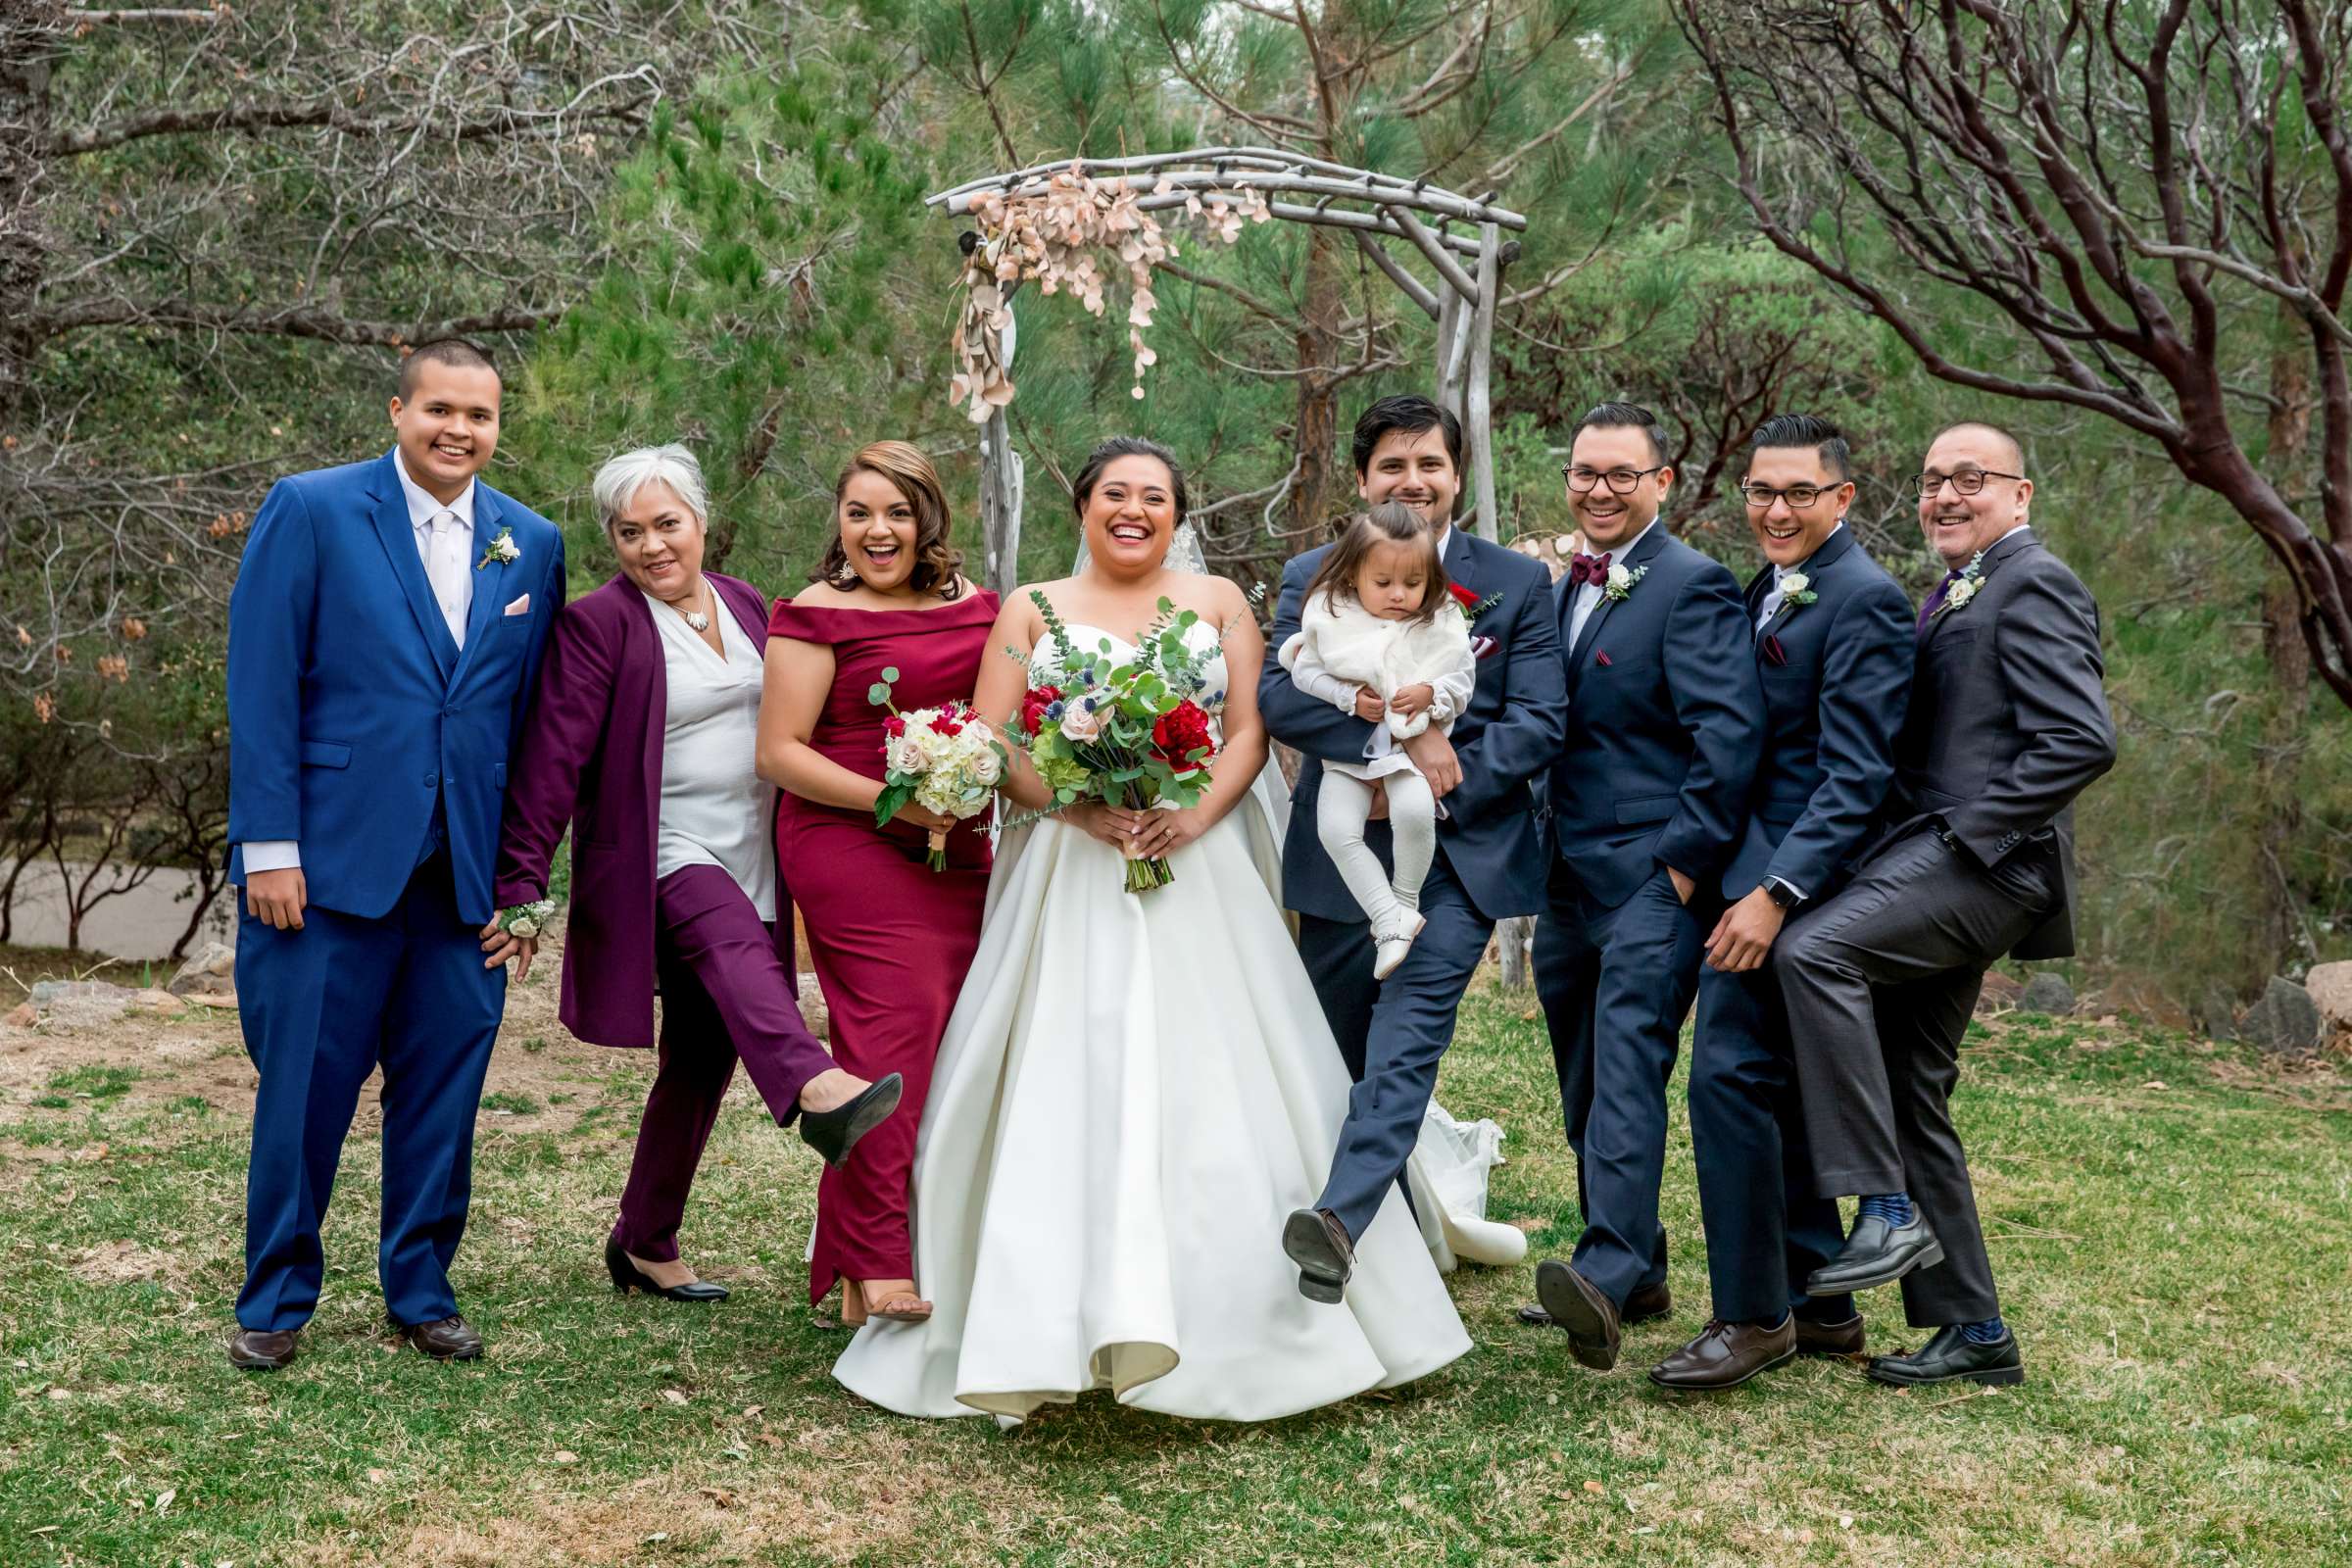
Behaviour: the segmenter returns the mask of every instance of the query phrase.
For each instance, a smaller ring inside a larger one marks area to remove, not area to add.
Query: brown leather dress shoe
[[[1667,1282],[1661,1281],[1655,1285],[1640,1289],[1629,1296],[1621,1316],[1622,1324],[1627,1327],[1669,1316],[1672,1309],[1670,1291]],[[1517,1308],[1517,1321],[1529,1326],[1553,1327],[1552,1315],[1539,1303],[1528,1303]]]
[[[1556,1325],[1569,1335],[1571,1352],[1580,1363],[1598,1372],[1612,1369],[1617,1361],[1622,1340],[1621,1315],[1617,1304],[1566,1261],[1546,1260],[1537,1268],[1537,1288],[1540,1301]]]
[[[1650,1370],[1650,1380],[1661,1387],[1681,1391],[1718,1391],[1736,1387],[1764,1372],[1787,1363],[1796,1356],[1796,1332],[1792,1315],[1774,1328],[1712,1319],[1700,1334]]]
[[[484,1342],[480,1334],[466,1323],[462,1316],[454,1315],[445,1319],[399,1327],[402,1337],[423,1353],[439,1360],[468,1360],[477,1358],[483,1353]]]
[[[1282,1240],[1285,1252],[1299,1269],[1298,1290],[1307,1299],[1327,1304],[1340,1303],[1353,1267],[1352,1242],[1343,1224],[1329,1210],[1300,1208],[1287,1218]]]
[[[1795,1319],[1794,1333],[1796,1353],[1800,1355],[1825,1356],[1852,1356],[1862,1354],[1866,1344],[1863,1318],[1857,1313],[1845,1321],[1834,1324],[1822,1324],[1799,1318]]]
[[[300,1330],[270,1331],[239,1328],[228,1343],[227,1355],[233,1365],[244,1370],[267,1371],[281,1369],[296,1357]]]

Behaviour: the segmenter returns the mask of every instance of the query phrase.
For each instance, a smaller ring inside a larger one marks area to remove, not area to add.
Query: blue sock
[[[1860,1200],[1857,1217],[1875,1216],[1897,1228],[1910,1224],[1914,1218],[1914,1208],[1911,1200],[1905,1192],[1884,1195],[1865,1196]]]
[[[1996,1315],[1985,1320],[1962,1325],[1964,1336],[1971,1343],[1981,1345],[1997,1344],[2009,1334],[2001,1317]]]

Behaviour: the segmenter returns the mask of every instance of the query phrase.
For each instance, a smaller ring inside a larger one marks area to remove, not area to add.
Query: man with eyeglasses
[[[1842,1250],[1808,1281],[1813,1295],[1833,1298],[1900,1279],[1909,1323],[1936,1331],[1918,1353],[1874,1357],[1868,1375],[1898,1387],[1960,1380],[2003,1386],[2024,1380],[2017,1340],[2002,1320],[1961,1143],[1949,1114],[1959,1048],[1988,965],[2003,955],[2039,959],[2073,953],[2072,801],[2114,762],[2115,735],[2103,692],[2098,609],[2079,577],[2037,541],[2028,522],[2033,491],[2018,441],[1997,427],[1970,421],[1937,435],[1916,479],[1922,531],[1949,570],[1917,614],[1914,695],[1896,745],[1896,775],[1884,816],[1893,825],[1846,887],[1788,926],[1772,954],[1786,1002],[1819,1196],[1859,1195],[1860,1212]]]
[[[1616,1364],[1624,1324],[1667,1313],[1666,1244],[1657,1209],[1667,1131],[1666,1088],[1694,990],[1704,932],[1691,901],[1716,882],[1739,840],[1762,730],[1748,613],[1730,570],[1673,537],[1657,519],[1674,478],[1656,416],[1633,404],[1602,403],[1577,422],[1563,479],[1586,544],[1555,590],[1561,644],[1567,649],[1568,735],[1547,780],[1556,850],[1533,949],[1537,982],[1554,1054],[1568,1138],[1576,1152],[1585,1228],[1570,1261],[1544,1261],[1536,1272],[1541,1307],[1521,1316],[1566,1330],[1575,1358],[1599,1371]]]
[[[1910,601],[1843,524],[1856,493],[1847,443],[1834,425],[1804,415],[1769,418],[1752,436],[1742,493],[1747,519],[1766,563],[1745,592],[1764,734],[1745,828],[1718,889],[1723,902],[1699,974],[1689,1103],[1713,1302],[1705,1330],[1651,1370],[1653,1383],[1685,1392],[1726,1390],[1803,1354],[1848,1355],[1862,1350],[1864,1327],[1849,1296],[1808,1298],[1806,1281],[1844,1243],[1836,1200],[1815,1195],[1782,1000],[1766,958],[1790,911],[1832,894],[1867,846],[1894,772],[1894,742],[1905,712],[1914,658]]]

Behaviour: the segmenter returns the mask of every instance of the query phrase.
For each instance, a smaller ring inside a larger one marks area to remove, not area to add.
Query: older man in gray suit
[[[1918,614],[1916,675],[1886,813],[1892,827],[1845,889],[1790,926],[1776,950],[1819,1194],[1863,1198],[1845,1248],[1807,1281],[1812,1295],[1838,1295],[1901,1279],[1909,1322],[1937,1331],[1917,1354],[1875,1357],[1869,1375],[1889,1384],[2022,1382],[2022,1356],[2000,1314],[1962,1146],[1949,1115],[1959,1047],[1987,966],[2003,955],[2041,959],[2074,952],[2073,800],[2114,763],[2116,738],[2103,693],[2097,606],[2079,578],[2037,540],[2028,522],[2033,490],[2018,442],[1996,426],[1965,422],[1937,436],[1916,480],[1924,534],[1950,569]]]

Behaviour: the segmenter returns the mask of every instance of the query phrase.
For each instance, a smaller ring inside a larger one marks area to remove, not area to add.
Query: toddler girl
[[[1470,701],[1476,673],[1466,615],[1451,595],[1432,528],[1417,510],[1386,502],[1354,519],[1327,555],[1303,596],[1300,631],[1285,643],[1278,657],[1299,689],[1379,725],[1364,762],[1325,762],[1317,810],[1318,837],[1370,922],[1376,943],[1375,979],[1385,980],[1403,960],[1424,924],[1417,903],[1435,852],[1437,802],[1411,759],[1396,742],[1417,736],[1434,723],[1446,734]],[[1364,839],[1375,791],[1386,791],[1396,872],[1392,885]]]

